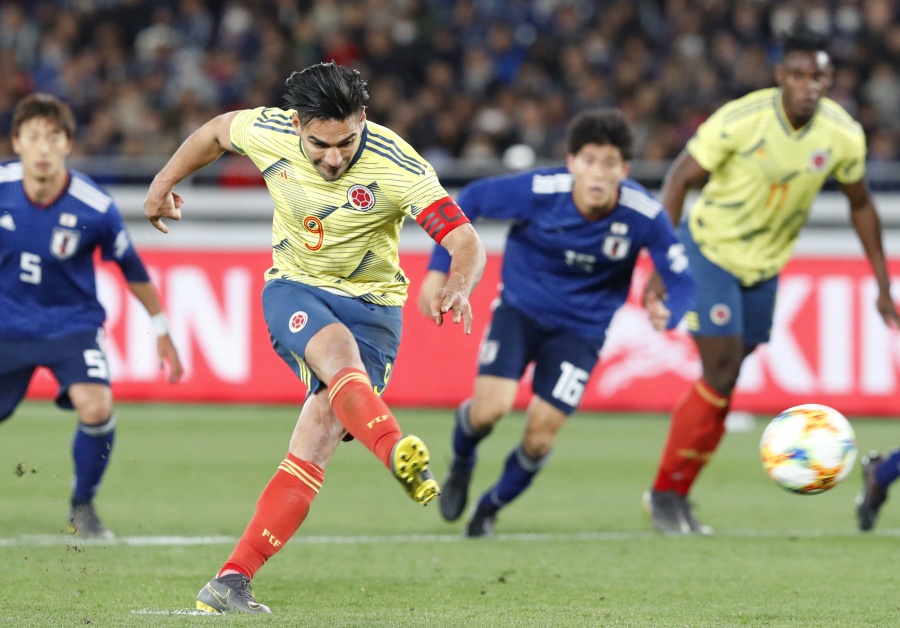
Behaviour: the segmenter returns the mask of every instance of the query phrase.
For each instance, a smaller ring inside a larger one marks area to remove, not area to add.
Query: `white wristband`
[[[159,336],[169,335],[169,330],[167,318],[164,312],[160,312],[150,317],[154,325],[158,337]]]

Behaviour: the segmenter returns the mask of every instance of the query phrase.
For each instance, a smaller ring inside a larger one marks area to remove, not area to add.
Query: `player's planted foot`
[[[698,521],[693,513],[693,507],[688,499],[680,495],[682,503],[683,514],[692,534],[705,536],[709,536],[713,534],[713,529],[709,526],[703,524]]]
[[[856,499],[856,512],[859,529],[863,531],[869,531],[873,529],[880,509],[887,498],[887,490],[876,481],[875,474],[883,460],[878,452],[872,451],[861,459],[863,489]]]
[[[114,533],[107,529],[99,518],[92,503],[73,504],[70,510],[69,517],[68,531],[72,534],[77,534],[84,539],[91,540],[96,540],[109,541],[115,538]]]
[[[211,580],[201,589],[196,598],[196,609],[210,613],[240,612],[245,613],[270,613],[270,608],[257,602],[253,596],[249,578],[240,573],[233,573]]]
[[[414,435],[406,435],[395,444],[391,454],[391,469],[397,479],[403,486],[408,495],[416,502],[425,505],[440,493],[440,488],[428,466],[430,459],[429,452],[423,441]]]
[[[683,503],[685,499],[674,490],[664,491],[649,490],[643,494],[644,509],[656,531],[664,535],[687,535],[692,534],[691,526],[686,517]]]
[[[497,516],[496,509],[486,507],[479,504],[468,523],[464,532],[465,536],[469,538],[474,538],[491,537],[495,536],[495,524]]]
[[[449,522],[456,521],[464,511],[468,500],[468,492],[473,470],[468,466],[461,466],[452,464],[448,475],[442,484],[439,504],[442,517]]]

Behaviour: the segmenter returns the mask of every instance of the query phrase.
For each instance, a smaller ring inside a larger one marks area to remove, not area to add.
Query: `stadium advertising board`
[[[131,296],[114,267],[101,266],[98,276],[99,293],[108,313],[107,346],[117,400],[146,400],[212,402],[299,403],[306,391],[271,349],[259,299],[270,251],[146,250],[141,251],[168,312],[173,335],[187,370],[181,384],[168,385],[158,371],[154,331],[145,311]],[[770,414],[792,405],[814,402],[833,406],[850,415],[900,415],[900,336],[886,329],[875,310],[875,286],[865,259],[805,257],[791,261],[780,282],[772,343],[756,352],[745,364],[735,397],[735,408]],[[586,384],[583,409],[667,411],[700,371],[692,341],[682,330],[661,334],[653,332],[634,291],[613,322],[600,365]],[[389,403],[406,406],[453,406],[470,394],[478,350],[499,275],[500,256],[491,253],[484,280],[474,296],[475,325],[469,338],[451,323],[438,330],[416,310],[412,299],[405,309],[403,340],[386,397]],[[400,258],[415,288],[424,272],[426,253],[406,252]],[[42,371],[33,381],[29,396],[51,398],[56,390],[51,375]],[[633,285],[642,286],[649,267],[641,263]],[[520,404],[528,398],[524,384],[520,389]],[[900,276],[900,264],[893,262],[891,273]]]

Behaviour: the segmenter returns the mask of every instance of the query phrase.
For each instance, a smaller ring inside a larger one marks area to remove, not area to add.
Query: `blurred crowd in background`
[[[212,116],[231,109],[281,104],[281,85],[290,72],[327,59],[358,68],[369,81],[369,119],[395,129],[437,167],[461,158],[475,164],[504,157],[561,159],[564,127],[574,112],[587,107],[618,106],[624,110],[636,129],[636,158],[651,161],[673,159],[702,120],[729,99],[773,84],[773,68],[780,55],[778,36],[799,22],[829,35],[836,70],[830,95],[862,123],[868,134],[870,163],[900,160],[900,10],[892,0],[343,0],[54,0],[0,2],[0,154],[11,154],[9,127],[15,101],[32,90],[61,96],[73,107],[79,126],[75,154],[167,157],[187,135]]]

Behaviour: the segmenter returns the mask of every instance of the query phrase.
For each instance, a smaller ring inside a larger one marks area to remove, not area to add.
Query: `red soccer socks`
[[[228,571],[237,571],[251,578],[266,561],[283,547],[301,525],[308,513],[312,502],[322,485],[324,478],[324,470],[315,464],[301,460],[289,453],[260,495],[254,516],[246,528],[231,555],[218,575]]]
[[[657,491],[674,490],[682,495],[687,495],[696,477],[715,451],[724,433],[724,421],[728,411],[730,400],[711,388],[702,378],[696,381],[676,405],[673,411],[669,432],[660,463],[658,474],[653,487]]]
[[[394,445],[402,436],[398,423],[387,406],[374,391],[369,377],[361,370],[349,368],[339,370],[328,386],[329,401],[336,415],[348,432],[376,455],[387,468],[391,468],[391,451]]]

